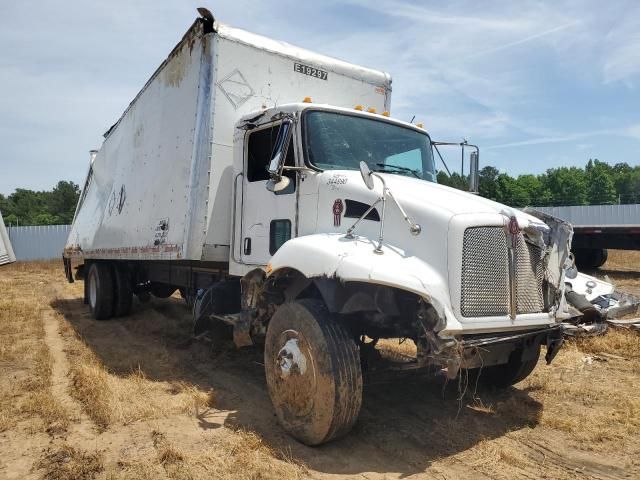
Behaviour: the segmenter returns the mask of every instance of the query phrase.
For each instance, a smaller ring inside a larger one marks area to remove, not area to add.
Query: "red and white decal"
[[[336,227],[340,226],[341,222],[341,217],[344,210],[344,205],[342,200],[337,198],[334,202],[332,210],[333,211],[334,221],[334,226]]]
[[[514,249],[517,245],[518,239],[518,234],[520,233],[520,229],[516,217],[512,215],[509,220],[508,227],[508,231],[511,236],[512,246]]]

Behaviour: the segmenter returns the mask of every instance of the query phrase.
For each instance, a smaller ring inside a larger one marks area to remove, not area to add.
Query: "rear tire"
[[[608,255],[608,250],[606,249],[577,248],[573,251],[574,253],[576,266],[580,269],[595,269],[601,267],[607,261]]]
[[[306,445],[318,445],[340,437],[349,432],[357,419],[362,404],[362,375],[357,344],[340,322],[340,317],[330,314],[322,302],[312,299],[304,299],[282,304],[274,314],[269,324],[265,341],[265,371],[269,393],[280,423],[289,434]]]
[[[133,291],[131,281],[131,276],[125,267],[115,264],[113,269],[115,282],[114,315],[118,317],[128,315],[132,309]]]
[[[522,360],[522,350],[518,349],[514,350],[509,357],[509,361],[505,364],[486,367],[479,369],[474,369],[474,374],[477,375],[478,381],[481,386],[502,389],[507,388],[522,381],[530,375],[536,367],[540,353],[540,345],[537,345],[535,353],[533,358],[526,360]]]
[[[113,271],[110,265],[105,263],[93,263],[90,268],[87,278],[87,294],[89,306],[93,317],[97,320],[105,320],[110,318],[113,314],[114,298],[114,284]]]

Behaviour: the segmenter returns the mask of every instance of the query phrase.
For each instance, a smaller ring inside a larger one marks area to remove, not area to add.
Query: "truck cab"
[[[322,443],[337,433],[313,425],[321,370],[334,370],[329,391],[342,392],[351,399],[335,400],[332,422],[361,395],[360,358],[379,338],[411,338],[418,348],[415,366],[439,365],[453,379],[462,371],[478,373],[480,379],[494,386],[508,386],[525,378],[536,366],[541,346],[546,346],[549,363],[562,343],[559,321],[566,316],[563,275],[570,264],[571,227],[553,217],[522,212],[466,192],[437,184],[433,142],[424,128],[379,113],[312,103],[308,100],[246,115],[236,125],[234,140],[233,216],[230,273],[241,278],[244,319],[235,327],[247,329],[247,338],[265,337],[265,365],[270,393],[283,426],[308,444]],[[322,364],[328,349],[348,352],[353,344],[357,352]],[[358,380],[339,385],[340,379],[351,376]],[[315,392],[301,399],[300,391]],[[340,334],[320,333],[326,329]],[[348,417],[342,427],[355,419]]]

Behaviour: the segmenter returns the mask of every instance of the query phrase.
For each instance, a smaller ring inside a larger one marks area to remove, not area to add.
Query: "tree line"
[[[479,192],[481,196],[515,207],[537,206],[626,204],[640,203],[640,166],[631,167],[626,162],[613,165],[594,159],[588,161],[585,168],[573,167],[552,168],[539,175],[525,174],[513,177],[491,166],[482,167],[479,176]],[[450,176],[440,170],[437,182],[464,190],[468,189],[468,179],[455,172]]]
[[[562,167],[549,169],[540,175],[526,174],[513,177],[492,166],[483,167],[480,172],[479,190],[481,196],[515,207],[538,206],[640,203],[640,166],[631,167],[627,163],[607,164],[596,159],[588,161],[585,168],[573,167]],[[72,181],[60,181],[51,191],[36,191],[18,188],[8,196],[0,195],[0,209],[6,225],[39,225],[68,224],[72,222],[80,191],[79,186]],[[468,179],[458,173],[448,175],[443,171],[439,171],[437,182],[464,190],[468,189]]]
[[[6,226],[71,224],[80,193],[79,186],[72,181],[60,181],[51,191],[37,191],[19,188],[7,196],[0,194],[0,210]]]

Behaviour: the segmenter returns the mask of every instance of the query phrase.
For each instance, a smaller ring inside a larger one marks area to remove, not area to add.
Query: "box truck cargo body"
[[[128,314],[134,296],[145,302],[151,295],[164,299],[178,290],[193,309],[195,336],[220,335],[219,325],[226,324],[237,346],[263,345],[267,386],[279,421],[288,432],[305,444],[317,445],[347,433],[358,417],[362,395],[362,369],[382,365],[402,369],[440,365],[452,379],[462,372],[474,374],[487,384],[504,388],[525,378],[535,368],[542,346],[550,363],[563,342],[559,322],[569,315],[564,289],[565,272],[572,267],[569,249],[572,233],[570,225],[544,214],[521,212],[469,193],[436,184],[436,147],[424,127],[390,117],[391,78],[388,74],[340,61],[222,25],[205,10],[104,138],[103,146],[93,154],[64,254],[66,277],[85,280],[85,301],[98,321]],[[396,363],[383,358],[375,345],[380,338],[412,338],[418,355]],[[470,184],[477,185],[478,149],[474,150]]]
[[[69,239],[71,250],[81,251],[84,258],[199,260],[227,262],[229,257],[233,172],[233,137],[235,124],[243,115],[310,97],[315,102],[350,107],[360,104],[381,112],[389,109],[392,81],[388,74],[349,64],[220,24],[214,30],[206,21],[197,21],[148,82],[119,120],[105,135],[104,143],[94,159]]]

